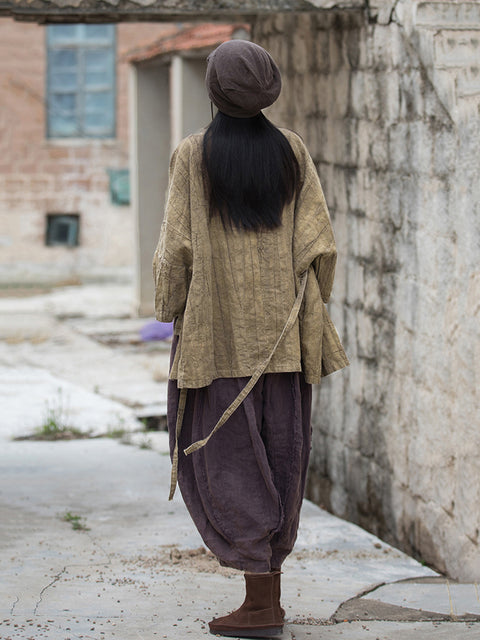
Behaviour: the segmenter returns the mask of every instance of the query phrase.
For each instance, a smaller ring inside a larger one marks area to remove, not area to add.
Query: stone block
[[[364,92],[364,98],[366,110],[366,116],[369,120],[374,121],[380,119],[382,110],[381,80],[376,73],[372,72],[365,75]]]
[[[399,74],[398,92],[396,96],[399,102],[397,116],[404,120],[413,121],[422,119],[425,107],[424,102],[424,94],[426,90],[426,86],[424,77],[419,69],[408,69]],[[392,102],[391,108],[396,109]]]
[[[360,223],[359,226],[360,236],[358,242],[359,259],[368,264],[369,268],[377,268],[380,262],[379,245],[381,227],[378,222],[370,218],[359,218]],[[371,266],[375,263],[375,267]]]
[[[397,71],[392,70],[379,76],[380,82],[379,86],[381,91],[379,91],[381,104],[381,119],[388,124],[398,121],[400,114],[401,93],[400,86],[400,78]]]
[[[373,27],[370,25],[364,25],[358,32],[358,36],[352,40],[352,44],[355,48],[355,57],[350,60],[350,46],[348,40],[345,45],[345,56],[353,71],[370,69],[373,66],[375,57],[375,52],[371,44],[371,34]]]
[[[376,126],[370,129],[371,134],[369,140],[369,152],[368,165],[376,169],[383,171],[387,169],[389,165],[389,159],[388,136],[386,127]]]
[[[402,180],[396,173],[390,175],[389,173],[386,191],[382,191],[381,205],[384,212],[384,218],[389,220],[394,230],[401,230],[405,214],[402,199],[404,184]]]
[[[325,130],[324,128],[325,135],[322,147],[322,161],[331,164],[335,164],[337,139],[338,135],[338,129],[340,122],[331,118],[325,119]]]
[[[316,111],[319,117],[326,117],[329,113],[328,107],[330,103],[330,94],[332,90],[331,76],[321,73],[323,74],[315,74],[313,78],[311,78],[312,90],[315,96],[315,105]]]
[[[472,450],[458,459],[455,473],[456,483],[451,482],[454,486],[455,494],[454,498],[457,509],[459,521],[459,526],[474,543],[480,543],[480,524],[477,511],[468,507],[468,505],[480,504],[480,485],[476,479],[476,470],[478,459],[480,453],[478,443],[470,441],[469,448]]]
[[[345,172],[345,180],[348,204],[350,210],[354,215],[362,217],[365,215],[365,197],[364,182],[365,174],[367,174],[368,169],[347,169]]]
[[[372,30],[370,44],[373,50],[375,58],[373,64],[375,70],[390,70],[396,66],[393,59],[392,38],[392,25],[375,24]]]
[[[415,21],[417,27],[430,28],[435,30],[446,29],[480,29],[480,6],[475,2],[462,2],[456,3],[444,1],[445,2],[420,2],[417,8]]]
[[[367,72],[360,70],[352,72],[350,76],[350,114],[354,117],[361,119],[366,118],[366,98],[365,94],[366,78]]]
[[[312,118],[318,115],[317,83],[315,77],[307,75],[303,84],[303,93],[300,97],[304,112],[304,117],[308,117]]]
[[[329,103],[328,105],[329,113],[333,115],[337,118],[342,118],[346,117],[349,107],[349,98],[350,72],[348,68],[343,67],[330,78],[331,85],[331,89],[329,93]]]
[[[333,167],[332,186],[332,196],[335,209],[340,212],[347,212],[348,208],[348,204],[344,170],[338,167]]]
[[[292,63],[293,69],[296,74],[305,74],[309,69],[309,50],[310,42],[308,38],[308,33],[304,33],[296,31],[295,34],[295,39],[294,52],[292,52]]]
[[[281,39],[278,37],[267,37],[262,33],[255,37],[255,41],[259,43],[268,51],[275,61],[279,67],[282,77],[287,74],[289,68],[285,65],[285,61],[283,58],[284,51],[281,50],[286,48],[281,46]]]
[[[433,169],[436,176],[444,176],[454,173],[457,157],[458,141],[453,131],[443,128],[433,132]]]
[[[388,134],[388,145],[390,164],[391,169],[402,172],[407,173],[410,171],[408,136],[409,129],[407,123],[398,123],[390,127]]]
[[[358,263],[359,262],[349,260],[347,264],[347,276],[346,297],[346,301],[351,305],[356,305],[360,301],[363,305],[364,297],[364,266]],[[358,348],[358,336],[357,338],[357,351],[358,355],[360,352]]]
[[[378,335],[378,324],[373,316],[367,313],[362,316],[362,321],[358,324],[357,337],[357,341],[358,357],[373,361],[377,355],[376,341],[382,337]],[[362,396],[365,402],[370,405],[376,405],[379,401],[379,396],[382,392],[379,386],[370,379],[365,384]]]
[[[476,97],[480,96],[480,57],[479,55],[478,65],[471,67],[463,68],[456,74],[457,86],[457,94],[459,98]]]
[[[348,257],[348,261],[353,260],[357,260],[360,255],[361,257],[360,246],[360,231],[362,227],[363,219],[349,212],[347,213],[348,219]]]
[[[281,34],[285,33],[286,24],[289,16],[281,12],[275,12],[272,18],[270,16],[266,19],[272,21],[272,25],[274,29],[277,33]]]
[[[328,73],[330,70],[330,53],[329,32],[325,30],[315,30],[312,36],[313,40],[311,44],[313,57],[312,62],[312,68],[321,73]]]
[[[334,484],[330,496],[330,500],[332,511],[342,517],[346,516],[348,501],[348,495],[344,488],[344,483],[340,484]]]
[[[359,142],[358,137],[358,120],[353,118],[349,118],[342,121],[343,127],[339,127],[339,133],[341,133],[338,146],[336,148],[336,162],[341,165],[358,166],[358,146]]]
[[[341,67],[345,66],[342,42],[342,33],[341,29],[332,28],[328,33],[329,35],[329,70],[334,73],[338,71]]]
[[[478,66],[480,55],[480,35],[478,31],[464,31],[442,30],[437,32],[434,41],[434,56],[436,66],[450,68],[472,66]]]
[[[321,149],[322,145],[322,135],[321,131],[323,122],[315,118],[311,117],[306,119],[306,137],[304,141],[306,144],[313,159],[317,162],[321,161],[322,157]]]
[[[376,273],[372,270],[366,269],[368,270],[364,270],[364,304],[369,313],[377,314],[381,312],[383,308],[383,301],[381,293],[381,283]]]
[[[379,167],[379,157],[382,153],[381,149],[382,145],[386,145],[385,129],[367,120],[359,120],[357,133],[358,147],[358,166],[364,168],[372,166]],[[386,155],[386,149],[382,152]]]
[[[344,431],[343,436],[345,444],[350,448],[348,449],[358,451],[360,446],[360,442],[358,424],[361,411],[361,407],[359,403],[355,401],[344,403],[343,409],[344,421]],[[344,386],[348,389],[348,381],[347,379]],[[346,378],[347,374],[342,377]]]
[[[356,399],[361,403],[361,392],[362,386],[359,377],[359,363],[357,360],[357,343],[356,339],[357,311],[345,297],[345,329],[342,337],[348,347],[348,353],[351,364],[349,370],[350,374],[349,379],[349,388],[352,395],[352,400]],[[348,270],[351,260],[347,261],[347,270]]]
[[[364,30],[359,28],[360,29],[351,30],[345,33],[343,48],[344,48],[344,55],[349,67],[354,70],[367,66],[366,63],[366,42]]]
[[[325,198],[327,203],[327,206],[336,212],[333,207],[332,202],[332,195],[333,181],[332,179],[334,168],[331,164],[319,164],[318,171]]]
[[[373,417],[369,407],[366,406],[364,400],[362,402],[361,412],[358,424],[359,440],[359,451],[363,457],[372,458],[375,454],[375,449],[377,444],[375,441],[375,427],[372,423],[372,419]]]
[[[329,451],[329,455],[327,459],[327,473],[329,477],[337,483],[344,483],[345,477],[345,454],[342,442],[338,438],[330,437],[327,440]]]
[[[418,209],[420,234],[426,233],[430,233],[433,243],[439,236],[450,237],[454,237],[452,226],[451,208],[449,205],[452,201],[452,188],[449,180],[444,180],[440,177],[422,181],[423,189],[418,200]],[[435,230],[432,229],[432,220],[435,220]],[[422,235],[421,240],[425,241]]]
[[[442,291],[447,291],[452,279],[452,274],[455,273],[456,263],[456,256],[458,248],[455,237],[446,238],[444,237],[438,237],[436,245],[437,286]],[[449,335],[451,333],[452,329],[458,327],[457,322],[454,322],[452,327],[448,330]]]
[[[418,327],[418,299],[419,293],[417,284],[414,280],[400,279],[398,287],[397,296],[396,315],[399,323],[401,323],[410,336],[415,333]],[[408,343],[409,349],[413,348],[409,339]],[[406,354],[403,355],[405,359]]]
[[[365,503],[366,502],[368,479],[368,462],[365,458],[359,451],[353,450],[348,447],[346,449],[346,457],[347,480],[351,503],[353,498],[355,502]]]
[[[432,137],[429,129],[422,121],[409,123],[408,128],[409,163],[412,172],[428,174],[429,176],[432,172],[432,149],[433,151]]]

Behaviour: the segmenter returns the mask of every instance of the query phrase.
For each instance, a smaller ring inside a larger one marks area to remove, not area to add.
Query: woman
[[[248,41],[234,40],[220,45],[208,58],[206,81],[208,94],[219,111],[205,132],[185,138],[172,155],[166,211],[154,260],[156,318],[164,322],[175,320],[169,387],[168,414],[172,461],[171,499],[177,479],[187,507],[203,539],[222,564],[245,572],[246,598],[239,610],[209,623],[212,634],[240,637],[269,637],[282,633],[284,612],[280,605],[280,569],[296,538],[311,442],[311,383],[319,383],[322,377],[349,364],[325,307],[332,288],[336,258],[335,244],[329,216],[315,167],[301,139],[292,131],[276,129],[260,111],[277,99],[282,84],[276,63],[264,49]]]

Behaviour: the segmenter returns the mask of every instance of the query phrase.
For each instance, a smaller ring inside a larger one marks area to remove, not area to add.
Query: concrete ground
[[[136,333],[145,321],[130,318],[131,291],[124,286],[70,287],[34,297],[0,297],[0,639],[48,640],[166,638],[173,640],[208,636],[208,620],[235,608],[242,600],[243,580],[239,572],[221,568],[200,540],[178,493],[172,502],[167,501],[170,468],[166,432],[145,432],[139,419],[165,413],[166,373],[168,365],[168,344],[140,344]],[[297,544],[284,566],[282,602],[287,614],[283,640],[424,640],[480,639],[480,595],[478,586],[451,582],[351,523],[346,523],[304,500]],[[89,433],[91,438],[47,441],[12,438],[30,435],[49,421]]]

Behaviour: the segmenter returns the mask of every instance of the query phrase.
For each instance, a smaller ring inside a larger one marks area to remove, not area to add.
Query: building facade
[[[128,95],[129,64],[122,56],[126,50],[152,40],[171,30],[173,26],[157,24],[88,25],[80,24],[43,26],[19,23],[5,18],[0,20],[0,279],[1,285],[74,283],[91,280],[129,280],[133,279],[136,232],[129,194],[129,150]]]

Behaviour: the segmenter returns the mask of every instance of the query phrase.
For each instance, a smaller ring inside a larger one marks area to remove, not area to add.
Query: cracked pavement
[[[10,437],[24,431],[40,405],[35,403],[50,387],[42,386],[49,375],[71,384],[70,393],[78,393],[78,419],[90,416],[98,409],[105,420],[123,398],[110,399],[112,380],[119,380],[118,358],[130,363],[129,376],[141,368],[138,350],[119,339],[116,346],[101,344],[102,375],[111,375],[104,394],[92,391],[92,371],[96,366],[96,337],[106,325],[116,327],[117,337],[132,331],[132,321],[117,308],[114,319],[102,314],[102,301],[117,296],[118,290],[104,290],[97,305],[91,306],[93,290],[78,288],[74,291],[55,292],[55,305],[42,299],[0,300],[12,316],[41,309],[45,327],[61,327],[37,344],[26,335],[8,342],[8,327],[2,324],[4,342],[0,344],[0,395],[10,409],[0,414],[0,640],[62,640],[91,639],[120,640],[166,638],[173,640],[208,636],[207,620],[236,608],[243,598],[243,581],[239,572],[222,568],[203,546],[178,493],[172,503],[167,501],[170,468],[166,433],[133,433],[126,441],[130,446],[110,437],[50,442],[28,440],[15,442]],[[344,522],[304,500],[297,546],[284,565],[282,602],[287,614],[283,640],[424,640],[480,639],[480,604],[478,586],[455,584],[351,523]],[[131,428],[135,428],[135,388],[129,388],[123,407],[132,413]],[[56,364],[47,347],[60,335],[69,335],[63,347],[55,342]],[[76,307],[74,324],[64,309],[74,294]],[[151,406],[155,399],[140,389],[138,405]],[[18,358],[22,367],[28,366],[29,377],[14,376]],[[80,517],[83,528],[73,529],[73,520],[64,520],[66,513]],[[165,351],[140,355],[166,363]],[[82,290],[85,295],[85,315],[81,317]],[[150,382],[150,394],[161,388]]]

